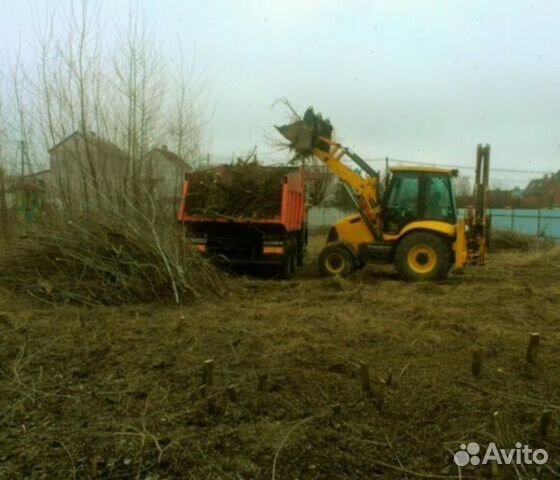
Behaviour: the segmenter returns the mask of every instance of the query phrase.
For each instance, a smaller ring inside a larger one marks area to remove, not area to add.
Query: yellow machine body
[[[407,225],[397,234],[383,234],[383,239],[384,243],[392,243],[396,245],[405,235],[414,231],[424,231],[436,233],[452,242],[454,262],[453,267],[455,271],[460,271],[468,264],[469,256],[467,245],[465,219],[459,219],[456,225],[452,225],[442,222],[426,220],[413,222]],[[337,232],[337,237],[330,240],[342,242],[351,249],[354,255],[358,256],[362,245],[372,244],[376,241],[360,214],[353,214],[345,217],[332,225],[331,232]]]
[[[323,160],[326,165],[344,181],[355,194],[358,213],[345,217],[333,224],[327,238],[326,253],[320,260],[323,272],[330,275],[345,273],[354,269],[343,269],[343,260],[348,260],[358,267],[367,263],[393,263],[407,272],[404,277],[416,280],[444,278],[449,270],[461,271],[469,264],[483,264],[486,246],[485,233],[475,241],[468,238],[468,229],[465,219],[459,218],[452,222],[429,219],[417,219],[407,222],[397,230],[393,229],[389,231],[383,220],[387,206],[379,197],[378,178],[371,176],[363,178],[343,164],[336,144],[332,144],[328,152],[320,150],[314,151],[315,156]],[[451,179],[458,173],[454,170],[436,167],[421,166],[405,167],[392,168],[393,175],[402,175],[414,178],[424,176],[435,176],[448,179],[450,196],[452,194]],[[351,255],[346,258],[342,257],[336,249],[345,248]],[[442,255],[446,257],[443,266],[441,259]],[[454,207],[455,199],[453,194],[452,202]]]
[[[475,181],[475,210],[470,212],[465,219],[458,218],[452,178],[457,175],[457,170],[427,166],[400,166],[391,169],[392,175],[383,199],[380,193],[379,174],[354,152],[331,140],[332,125],[309,108],[301,121],[277,128],[282,135],[289,140],[293,148],[303,155],[312,155],[323,162],[345,185],[356,206],[357,213],[346,217],[335,223],[330,229],[325,246],[319,257],[319,267],[325,275],[346,275],[368,263],[394,263],[403,278],[410,280],[435,280],[445,278],[450,270],[460,271],[468,264],[484,265],[488,239],[489,219],[486,214],[490,147],[478,145]],[[357,165],[358,169],[352,169],[342,161],[346,157]]]

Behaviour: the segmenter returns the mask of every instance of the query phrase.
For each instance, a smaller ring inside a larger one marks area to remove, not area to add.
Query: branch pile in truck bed
[[[63,222],[49,219],[49,224],[41,225],[24,239],[18,239],[18,243],[10,248],[10,255],[0,258],[0,286],[14,292],[26,294],[53,303],[97,304],[112,305],[146,302],[167,302],[182,303],[211,294],[219,293],[222,287],[222,278],[195,250],[190,250],[185,241],[183,230],[172,225],[157,226],[151,219],[141,216],[137,218],[106,212],[102,215],[92,214]]]
[[[274,217],[280,213],[282,179],[285,174],[295,169],[291,167],[263,166],[256,159],[244,160],[240,159],[231,164],[196,172],[190,178],[190,183],[187,199],[187,210],[189,215],[193,215],[238,218],[263,218]]]

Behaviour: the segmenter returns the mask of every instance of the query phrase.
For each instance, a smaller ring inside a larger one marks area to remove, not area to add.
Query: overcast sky
[[[560,1],[408,1],[246,0],[224,1],[146,0],[140,3],[171,59],[175,56],[179,39],[188,55],[196,55],[195,65],[207,92],[210,117],[206,134],[209,151],[225,156],[258,145],[261,155],[274,159],[285,158],[268,143],[264,132],[286,119],[283,108],[270,108],[277,97],[286,97],[301,112],[310,104],[333,121],[338,139],[368,159],[385,157],[440,164],[473,165],[476,143],[491,143],[493,167],[553,172],[560,168]],[[5,55],[22,38],[24,43],[33,36],[33,16],[40,12],[44,2],[24,0],[0,0],[0,44]],[[104,22],[126,23],[130,2],[113,0],[101,7]],[[494,172],[492,176],[507,185],[524,184],[534,174]],[[49,2],[58,9],[68,9],[69,1]]]

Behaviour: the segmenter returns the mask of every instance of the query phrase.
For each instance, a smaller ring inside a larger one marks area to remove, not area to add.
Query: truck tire
[[[297,241],[293,238],[288,238],[285,244],[285,252],[282,261],[280,269],[280,274],[281,278],[285,279],[289,279],[296,270],[297,258]]]
[[[319,267],[320,271],[323,276],[331,276],[340,275],[341,277],[345,277],[351,274],[356,269],[356,262],[354,256],[345,245],[338,243],[330,243],[324,247],[319,256]]]
[[[304,262],[305,251],[306,249],[307,227],[305,226],[301,231],[298,236],[297,247],[297,266],[303,266]]]
[[[451,251],[449,243],[439,236],[428,232],[416,232],[407,236],[398,244],[395,255],[395,263],[400,276],[404,279],[410,281],[431,281],[445,279],[449,271],[451,255]]]
[[[280,268],[280,278],[285,279],[289,279],[293,273],[293,263],[291,260],[291,256],[288,254],[286,254],[286,258],[283,259]]]

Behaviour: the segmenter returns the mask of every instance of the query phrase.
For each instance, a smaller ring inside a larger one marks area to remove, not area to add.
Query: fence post
[[[510,228],[512,232],[514,229],[514,210],[512,207],[511,214],[511,226]]]
[[[537,217],[537,230],[536,235],[538,236],[540,235],[541,227],[540,229],[541,221],[541,210],[539,207]]]

